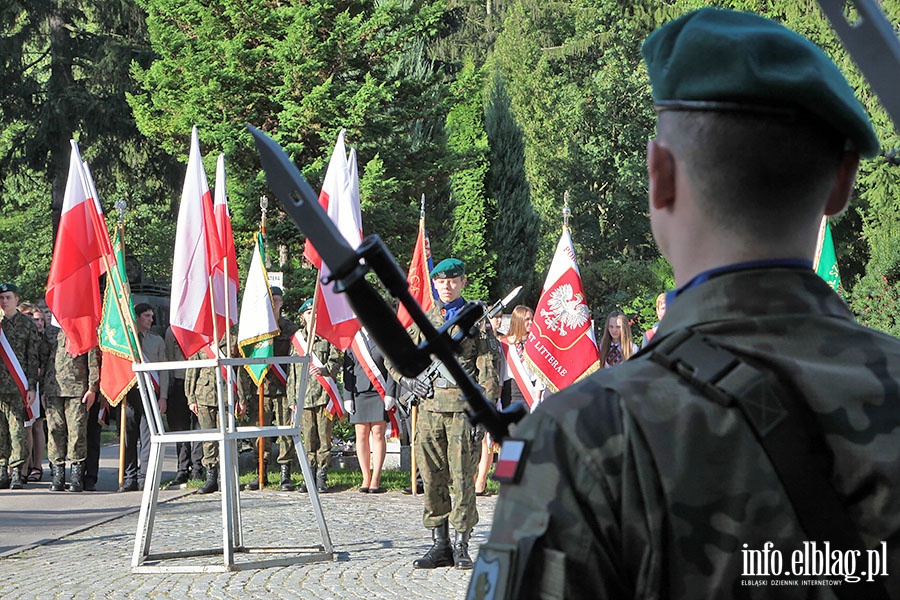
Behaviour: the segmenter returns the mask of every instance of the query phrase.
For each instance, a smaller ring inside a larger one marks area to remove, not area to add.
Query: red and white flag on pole
[[[176,340],[186,356],[191,356],[214,341],[213,312],[209,280],[213,268],[221,259],[221,250],[215,222],[211,196],[200,153],[198,132],[196,126],[192,130],[190,153],[177,223],[172,274],[170,323]]]
[[[213,287],[214,293],[215,308],[217,315],[223,318],[218,325],[218,331],[222,332],[226,326],[224,318],[228,314],[228,325],[235,325],[238,320],[238,296],[239,280],[232,226],[227,202],[225,160],[224,154],[220,154],[217,161],[215,188],[214,211],[220,248],[222,252],[221,261],[215,266],[214,283]]]
[[[334,148],[319,197],[319,202],[352,248],[357,248],[362,240],[362,230],[356,153],[352,150],[348,161],[344,139],[345,131],[341,130]],[[321,272],[317,285],[321,287],[316,307],[316,333],[329,341],[342,351],[349,347],[361,325],[353,312],[346,295],[334,292],[334,282],[324,286],[320,280],[330,274],[330,270],[320,257],[311,243],[307,240],[304,255]]]
[[[98,344],[97,331],[101,316],[101,300],[98,278],[105,270],[103,259],[104,253],[113,261],[109,240],[98,202],[92,197],[76,141],[72,140],[69,170],[57,236],[47,284],[46,301],[51,312],[67,336],[66,350],[75,357],[88,351]],[[104,223],[102,232],[98,228],[99,223]]]
[[[599,368],[599,354],[572,242],[568,229],[564,228],[549,269],[535,313],[530,334],[525,346],[526,357],[534,372],[555,392],[586,376]]]
[[[429,240],[425,226],[424,213],[424,194],[423,196],[417,237],[407,276],[410,292],[424,311],[430,310],[435,304],[434,291],[430,276],[430,272],[433,267]],[[404,328],[407,328],[414,322],[404,306],[400,305],[397,316]]]

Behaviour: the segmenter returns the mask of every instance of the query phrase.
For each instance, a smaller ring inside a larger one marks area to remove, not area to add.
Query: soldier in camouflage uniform
[[[660,361],[658,354],[685,336],[698,336],[757,370],[753,385],[772,379],[793,392],[764,397],[759,406],[774,406],[773,397],[809,413],[807,426],[786,431],[792,439],[816,438],[832,460],[815,474],[831,488],[866,550],[879,552],[890,597],[900,598],[900,390],[900,341],[857,324],[845,304],[810,267],[822,216],[839,213],[848,203],[860,157],[874,157],[880,144],[862,107],[836,65],[808,40],[769,20],[746,13],[703,8],[665,25],[649,37],[643,48],[658,113],[657,136],[648,143],[650,219],[656,241],[673,266],[678,289],[669,293],[666,313],[649,347],[619,367],[602,371],[550,398],[522,422],[501,453],[516,447],[523,455],[506,454],[509,483],[503,484],[488,544],[482,544],[469,589],[468,598],[835,598],[835,587],[811,585],[794,560],[810,539],[818,539],[820,553],[841,519],[829,521],[829,531],[805,532],[800,519],[814,513],[787,496],[794,483],[777,475],[775,464],[791,464],[792,454],[768,453],[737,400],[744,391],[716,400],[691,377],[706,377],[713,364],[710,360],[691,361],[698,371]],[[799,583],[773,590],[759,565],[748,569],[748,551],[761,552],[766,546],[783,556],[783,579]],[[869,597],[863,582],[836,576],[847,597]],[[815,469],[814,460],[803,460],[798,472]],[[867,569],[863,554],[853,576]]]
[[[291,425],[293,406],[293,400],[288,401],[285,386],[275,374],[274,369],[270,369],[265,378],[264,393],[264,424],[271,425],[273,417],[277,426]],[[289,356],[291,352],[291,337],[298,329],[297,325],[282,315],[282,311],[284,304],[283,291],[280,287],[271,286],[273,305],[280,332],[273,340],[273,356]],[[293,439],[289,436],[278,436],[279,453],[277,460],[280,467],[280,486],[283,491],[291,491],[295,489],[291,479],[291,463],[295,454]],[[247,485],[247,489],[254,490],[259,489],[259,482],[257,477]],[[250,402],[251,413],[258,412],[258,402]],[[265,441],[266,455],[264,459],[268,463],[268,440]],[[258,424],[258,420],[252,420],[253,425]],[[255,414],[250,418],[259,419]]]
[[[320,360],[323,367],[321,371],[316,365],[309,364],[310,373],[301,416],[301,430],[306,447],[307,457],[319,492],[327,491],[327,471],[330,466],[332,442],[332,416],[327,407],[329,396],[314,375],[318,374],[335,378],[342,368],[342,360],[340,351],[326,340],[316,335],[312,345],[312,354]],[[306,363],[292,363],[290,367],[287,385],[288,397],[292,400],[298,398],[302,369],[307,367]],[[312,299],[304,302],[299,311],[303,321],[297,330],[306,341],[312,313]],[[298,491],[305,492],[310,482],[303,482]],[[297,355],[292,347],[291,355]]]
[[[5,364],[0,367],[0,489],[23,489],[26,478],[20,472],[21,465],[25,462],[26,445],[25,428],[24,424],[26,419],[25,401],[29,404],[33,401],[39,370],[39,354],[40,338],[36,327],[30,315],[26,315],[18,311],[17,306],[19,298],[17,286],[11,283],[0,284],[0,309],[3,313],[2,328],[10,346],[23,371],[28,383],[27,398],[23,399],[20,390]]]
[[[57,339],[57,345],[54,360],[54,376],[45,392],[48,433],[48,456],[51,466],[52,477],[50,491],[63,491],[65,487],[65,465],[67,455],[71,463],[69,491],[80,492],[84,490],[84,463],[87,453],[87,417],[99,389],[99,365],[97,348],[78,356],[72,356],[66,350],[66,334],[60,330]]]
[[[390,365],[392,375],[420,399],[414,452],[424,485],[424,526],[432,531],[433,545],[424,556],[413,563],[413,567],[429,569],[445,566],[454,566],[459,569],[472,568],[468,545],[472,530],[478,522],[474,481],[480,456],[483,431],[470,425],[465,412],[467,404],[461,390],[438,371],[428,380],[403,377]],[[495,366],[496,338],[483,328],[477,338],[465,338],[459,356],[460,363],[482,389],[487,398],[499,397],[499,376]],[[462,261],[450,258],[440,262],[431,273],[442,307],[434,307],[426,314],[437,329],[465,305],[462,292],[466,283],[465,266]],[[423,336],[415,324],[408,330],[415,343],[422,342]],[[451,546],[448,524],[455,529],[455,539]]]

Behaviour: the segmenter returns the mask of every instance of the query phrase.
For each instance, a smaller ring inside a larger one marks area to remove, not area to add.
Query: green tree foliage
[[[491,149],[489,188],[490,194],[496,203],[496,216],[493,235],[494,245],[497,255],[497,275],[494,296],[501,297],[518,285],[522,285],[525,291],[517,302],[529,305],[536,305],[540,290],[534,275],[534,271],[540,228],[540,220],[532,205],[528,183],[524,170],[525,148],[521,130],[510,109],[510,102],[502,77],[495,76],[485,115],[485,125]]]
[[[456,81],[451,88],[457,100],[447,116],[446,131],[450,165],[451,204],[453,209],[452,255],[466,262],[468,280],[466,294],[469,298],[489,301],[491,297],[491,286],[496,274],[496,254],[493,242],[493,224],[495,216],[495,202],[486,195],[486,184],[489,165],[489,155],[488,138],[484,126],[483,76],[481,70],[469,61],[459,74]]]

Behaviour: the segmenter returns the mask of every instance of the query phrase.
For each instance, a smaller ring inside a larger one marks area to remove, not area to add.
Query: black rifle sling
[[[830,542],[831,548],[843,551],[856,550],[859,558],[866,557],[866,549],[854,524],[847,513],[829,477],[831,462],[830,452],[807,404],[780,381],[774,372],[756,367],[690,329],[686,329],[657,340],[642,354],[673,372],[714,402],[739,410],[769,458],[793,506],[802,527],[809,539],[819,543]],[[863,578],[856,584],[830,588],[841,598],[859,598],[862,591],[868,599],[889,599],[883,582],[879,578],[869,583]]]

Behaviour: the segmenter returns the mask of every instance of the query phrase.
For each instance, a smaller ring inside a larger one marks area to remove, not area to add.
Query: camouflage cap
[[[440,279],[460,277],[465,274],[465,265],[461,260],[453,258],[447,258],[437,264],[430,273],[430,277],[433,279]]]
[[[313,305],[313,301],[310,297],[310,299],[305,300],[298,310],[298,313],[302,314],[308,310],[312,310],[311,309]]]
[[[659,28],[648,37],[641,49],[647,67],[657,110],[762,110],[766,107],[799,109],[820,118],[846,137],[861,157],[870,158],[879,153],[879,141],[866,113],[840,69],[820,48],[806,38],[769,19],[751,13],[713,8],[704,8],[685,15]]]
[[[0,284],[0,293],[11,292],[17,295],[19,294],[19,288],[13,283],[8,282]]]

